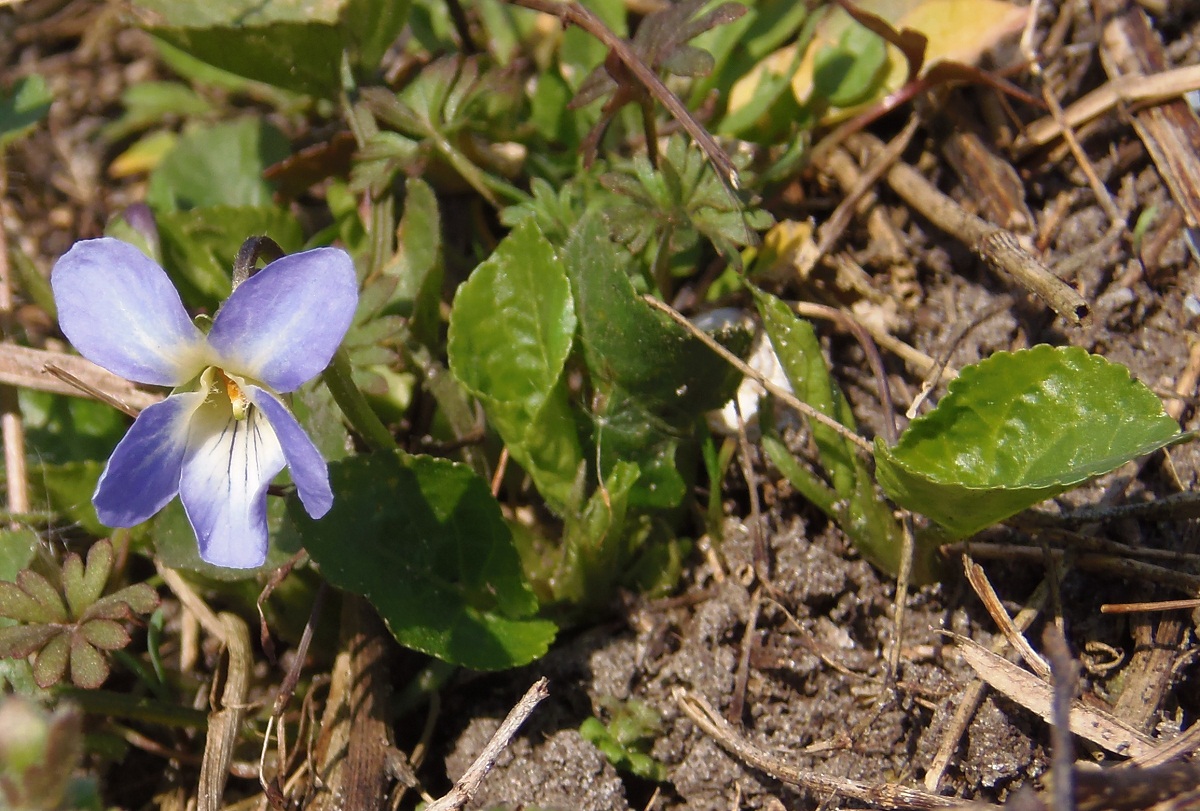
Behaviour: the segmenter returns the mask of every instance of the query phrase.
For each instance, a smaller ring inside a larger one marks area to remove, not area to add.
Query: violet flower
[[[307,513],[317,519],[330,509],[333,497],[325,461],[279,395],[293,391],[325,369],[346,333],[357,304],[357,281],[351,258],[340,249],[320,248],[279,258],[238,286],[220,309],[206,335],[191,321],[164,270],[133,246],[110,237],[79,242],[56,263],[50,278],[63,332],[84,357],[136,383],[177,387],[166,399],[143,410],[108,461],[92,500],[101,523],[127,528],[147,520],[179,493],[205,562],[228,568],[254,568],[263,564],[267,554],[266,491],[270,481],[287,465]]]

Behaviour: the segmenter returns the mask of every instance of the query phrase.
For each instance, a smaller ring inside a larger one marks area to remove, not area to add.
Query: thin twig
[[[1039,297],[1057,313],[1074,325],[1078,325],[1089,315],[1090,307],[1080,294],[1052,272],[1038,259],[1022,248],[1013,234],[976,216],[942,193],[915,168],[903,162],[895,162],[885,176],[890,187],[908,204],[940,229],[953,236],[973,251],[991,267],[1008,275]],[[852,147],[865,149],[874,154],[885,147],[879,140],[865,133],[860,133],[847,140]]]
[[[1077,685],[1078,673],[1065,639],[1057,626],[1052,624],[1047,626],[1043,634],[1043,646],[1049,656],[1053,677],[1053,690],[1051,735],[1053,764],[1051,776],[1055,811],[1074,811],[1073,761],[1074,755],[1073,739],[1069,728],[1071,708]]]
[[[493,767],[496,760],[540,702],[549,695],[548,680],[543,677],[534,683],[506,717],[481,753],[447,794],[426,806],[425,811],[457,811],[467,804],[476,793],[486,775]]]
[[[29,513],[31,507],[25,460],[25,437],[23,423],[16,389],[6,385],[0,385],[0,427],[3,438],[8,511],[15,514]],[[7,170],[0,152],[0,337],[6,341],[12,338],[14,303],[8,256],[7,234],[5,224],[8,218],[3,216],[4,198],[7,192]]]
[[[846,778],[837,778],[798,768],[785,763],[746,740],[703,699],[681,688],[674,690],[675,701],[683,712],[703,731],[729,752],[751,766],[779,780],[822,794],[834,794],[889,809],[922,809],[947,808],[959,805],[957,800],[894,784],[874,785]]]

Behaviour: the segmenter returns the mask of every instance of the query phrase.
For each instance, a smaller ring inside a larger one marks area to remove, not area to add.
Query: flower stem
[[[376,414],[360,390],[353,382],[350,361],[344,349],[338,349],[324,374],[324,380],[339,407],[354,430],[359,433],[373,451],[394,451],[397,447],[394,437]]]

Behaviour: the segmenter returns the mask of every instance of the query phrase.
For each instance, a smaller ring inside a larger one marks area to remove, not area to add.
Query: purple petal
[[[237,287],[216,317],[207,340],[221,356],[220,365],[233,373],[261,381],[280,393],[292,391],[325,369],[350,325],[358,301],[357,279],[350,256],[340,249],[320,248],[280,258]]]
[[[263,411],[272,426],[279,441],[293,480],[306,511],[312,518],[320,518],[332,507],[333,497],[329,482],[328,466],[308,435],[287,408],[271,394],[257,387],[251,385],[246,387],[251,402]]]
[[[178,492],[191,419],[204,400],[203,393],[176,394],[143,410],[111,456],[99,480],[93,499],[99,521],[110,527],[130,527],[147,520],[165,506]]]
[[[146,384],[179,385],[194,377],[204,368],[205,338],[190,320],[175,289],[163,270],[135,247],[111,237],[77,242],[56,264],[50,277],[62,332],[85,358],[127,379]]]
[[[275,434],[267,420],[258,409],[250,409],[245,418],[239,421],[233,417],[227,401],[206,404],[194,417],[180,483],[181,500],[197,537],[201,558],[212,565],[243,569],[260,567],[266,559],[268,540],[266,509],[266,489],[272,478],[283,468],[285,459]]]

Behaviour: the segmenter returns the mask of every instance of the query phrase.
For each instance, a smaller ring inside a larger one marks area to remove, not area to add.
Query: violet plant
[[[283,257],[237,286],[205,334],[189,319],[178,294],[163,269],[131,245],[109,237],[78,243],[57,262],[51,277],[61,328],[77,349],[92,362],[137,383],[177,387],[170,397],[143,410],[109,459],[92,498],[100,521],[111,527],[131,527],[146,521],[179,494],[197,538],[202,559],[214,565],[235,568],[261,567],[267,556],[266,490],[272,479],[287,465],[308,515],[319,518],[331,509],[333,498],[325,461],[281,398],[320,373],[329,363],[349,327],[359,295],[353,262],[343,250],[323,248]]]

